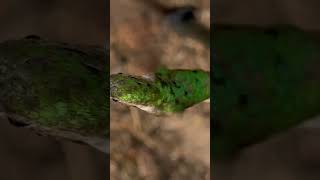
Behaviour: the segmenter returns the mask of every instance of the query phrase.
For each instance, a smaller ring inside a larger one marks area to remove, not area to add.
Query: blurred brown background
[[[0,180],[90,180],[109,179],[107,172],[109,162],[106,155],[99,152],[89,147],[63,141],[59,141],[46,137],[41,137],[28,130],[14,127],[1,118],[0,123]],[[109,19],[106,15],[106,4],[110,3],[102,0],[27,0],[0,0],[0,41],[11,39],[23,38],[28,35],[33,34],[52,41],[59,41],[76,44],[87,44],[105,47],[107,38],[109,33],[108,24]]]
[[[320,135],[319,126],[311,128],[302,128],[294,129],[271,139],[267,142],[251,147],[245,151],[239,159],[234,162],[214,162],[212,170],[212,176],[217,180],[257,180],[316,180],[320,179],[320,142],[319,144]],[[262,1],[250,0],[235,1],[229,0],[214,0],[212,6],[215,20],[213,19],[214,24],[254,25],[262,27],[280,24],[289,24],[294,25],[302,29],[315,32],[320,30],[319,12],[320,2],[316,0],[260,0]],[[319,122],[320,118],[316,118]]]
[[[320,3],[316,0],[259,0],[261,1],[249,0],[236,1],[230,0],[213,0],[212,3],[215,19],[213,19],[214,23],[221,24],[249,24],[259,26],[265,26],[277,24],[290,24],[295,25],[303,29],[316,31],[320,29],[319,12]]]
[[[111,144],[110,167],[111,179],[116,180],[169,180],[192,179],[209,179],[210,157],[209,145],[210,141],[210,107],[208,103],[202,103],[190,108],[185,113],[168,116],[159,116],[151,115],[135,108],[110,101],[111,105]],[[121,72],[136,75],[152,74],[160,66],[164,65],[170,68],[198,69],[210,70],[210,53],[208,48],[193,39],[183,37],[174,31],[168,24],[161,13],[138,0],[110,0],[110,23],[111,27],[110,32],[110,73],[116,73]],[[205,14],[209,15],[209,1],[205,0],[180,1],[172,0],[161,0],[162,5],[166,7],[183,6],[189,4],[195,5],[201,9],[199,18],[205,23],[209,24],[209,16],[205,17]]]

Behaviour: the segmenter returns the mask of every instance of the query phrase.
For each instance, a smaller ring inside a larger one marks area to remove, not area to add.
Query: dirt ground
[[[110,178],[116,180],[143,179],[150,179],[155,180],[170,179],[174,180],[183,179],[209,179],[210,157],[210,107],[208,103],[203,103],[188,109],[185,113],[168,116],[162,116],[158,117],[144,112],[132,107],[128,107],[111,101],[111,133]],[[111,73],[121,72],[130,74],[141,75],[153,73],[160,66],[165,66],[171,68],[197,68],[209,70],[210,66],[210,50],[200,43],[190,38],[184,38],[173,31],[171,27],[167,25],[162,15],[145,4],[130,0],[111,0],[110,4],[111,14],[110,20],[111,30],[110,54]],[[210,8],[206,1],[189,1],[189,3],[194,4],[201,8],[204,13],[208,13]],[[161,1],[167,6],[179,5],[179,1]],[[180,5],[189,4],[186,2],[180,1]]]

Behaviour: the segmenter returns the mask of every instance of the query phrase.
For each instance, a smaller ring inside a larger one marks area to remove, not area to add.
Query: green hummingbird
[[[191,106],[207,99],[210,97],[210,77],[208,72],[201,70],[191,70],[175,69],[173,70],[165,68],[160,68],[154,75],[153,77],[140,77],[122,74],[123,73],[114,74],[110,76],[110,96],[114,101],[118,101],[122,103],[138,107],[139,108],[150,113],[159,114],[166,114],[176,112],[181,112]]]
[[[43,135],[47,135],[84,143],[89,144],[104,152],[108,152],[109,114],[109,105],[107,96],[108,92],[107,75],[109,69],[105,57],[105,52],[99,48],[89,46],[84,47],[62,43],[46,41],[35,36],[29,36],[23,39],[6,41],[0,44],[0,111],[1,119],[7,119],[16,126],[30,128]]]
[[[211,98],[212,108],[211,120],[212,128],[211,149],[213,158],[231,157],[245,147],[255,144],[297,125],[319,114],[320,108],[320,77],[318,73],[320,52],[319,43],[310,35],[300,30],[293,28],[263,28],[215,27],[214,32],[211,69],[211,73],[202,70],[160,69],[150,78],[120,74],[110,75],[110,97],[116,101],[135,106],[153,113],[168,113],[181,112],[195,104]],[[7,41],[0,44],[0,107],[1,115],[17,126],[29,127],[41,133],[65,138],[86,143],[98,148],[103,151],[107,151],[109,104],[107,100],[108,88],[108,68],[105,59],[105,52],[94,48],[86,48],[41,40],[33,37],[24,39]]]
[[[213,107],[212,116],[212,137],[211,141],[212,149],[211,153],[213,158],[221,158],[230,157],[237,154],[242,149],[250,145],[258,143],[277,134],[306,121],[320,113],[320,49],[319,42],[311,35],[299,29],[287,26],[270,28],[236,27],[220,26],[216,26],[213,31],[213,48],[214,58],[212,62],[213,67],[212,90]]]

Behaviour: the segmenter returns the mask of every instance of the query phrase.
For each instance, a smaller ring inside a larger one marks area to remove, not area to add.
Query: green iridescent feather
[[[210,82],[209,73],[201,70],[171,70],[164,68],[160,68],[155,74],[153,79],[131,76],[120,73],[116,74],[110,76],[111,98],[126,104],[138,106],[148,107],[152,109],[151,111],[157,113],[165,113],[180,112],[191,106],[209,98],[210,94]]]

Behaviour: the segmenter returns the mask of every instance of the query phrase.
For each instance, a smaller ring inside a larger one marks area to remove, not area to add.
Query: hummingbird
[[[109,87],[107,81],[109,68],[107,67],[106,52],[97,47],[72,45],[64,43],[46,41],[36,36],[32,35],[22,39],[5,41],[0,44],[0,111],[1,119],[7,119],[12,124],[18,127],[30,128],[39,134],[61,139],[66,139],[76,142],[88,144],[103,152],[108,152],[109,122],[109,105],[107,96]]]
[[[212,70],[213,78],[211,79],[212,83],[211,96],[212,100],[211,123],[212,121],[211,156],[216,159],[235,157],[244,148],[264,141],[291,128],[295,127],[320,114],[320,76],[319,72],[320,66],[320,49],[319,42],[311,34],[292,26],[278,26],[261,28],[246,26],[241,27],[237,26],[221,26],[214,27]]]

